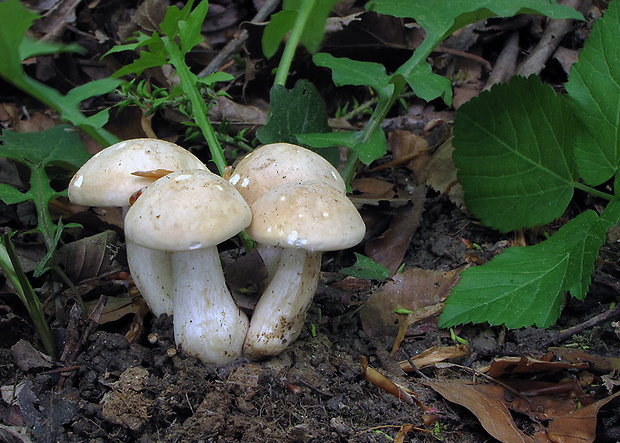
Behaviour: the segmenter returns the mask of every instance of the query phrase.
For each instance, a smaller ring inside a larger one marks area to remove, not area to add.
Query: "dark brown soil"
[[[444,400],[423,384],[419,375],[407,376],[399,370],[396,362],[433,346],[453,344],[445,332],[432,328],[423,335],[412,336],[404,341],[396,358],[388,357],[392,338],[386,337],[384,343],[370,340],[361,329],[358,308],[368,293],[348,293],[332,287],[320,286],[301,337],[281,355],[262,362],[239,361],[228,367],[216,368],[187,357],[175,350],[170,317],[149,318],[138,339],[130,344],[125,336],[132,316],[101,326],[90,335],[72,370],[64,373],[47,373],[39,368],[22,371],[13,362],[23,357],[5,347],[1,350],[0,386],[21,386],[12,407],[3,402],[0,406],[0,416],[6,425],[25,428],[32,440],[39,442],[148,442],[152,441],[259,442],[385,442],[395,438],[402,424],[412,424],[421,429],[410,432],[405,441],[489,442],[488,435],[469,411]],[[457,267],[461,265],[466,249],[460,241],[461,237],[481,241],[499,236],[472,223],[469,218],[444,198],[430,200],[421,225],[412,242],[409,256],[413,266]],[[529,329],[505,332],[500,328],[473,326],[462,329],[460,336],[469,341],[473,354],[464,364],[478,367],[496,356],[517,355],[522,352],[535,356],[543,355],[550,330]],[[440,421],[425,427],[423,421],[424,411],[385,392],[365,380],[360,365],[360,356],[366,357],[370,365],[382,371],[392,380],[413,390],[421,402],[437,411]],[[612,296],[595,282],[593,295],[584,302],[570,302],[559,324],[575,324],[599,313]],[[609,323],[585,331],[572,340],[604,355],[618,355],[618,339]],[[431,378],[461,376],[459,369],[427,369],[422,372]],[[28,441],[11,435],[8,430],[0,430],[6,441]],[[311,335],[311,325],[315,325],[315,336]]]

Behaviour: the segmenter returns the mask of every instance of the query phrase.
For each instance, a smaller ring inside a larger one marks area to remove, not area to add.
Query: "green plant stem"
[[[8,234],[2,235],[2,243],[0,246],[0,266],[20,297],[26,308],[38,332],[45,351],[49,355],[55,359],[55,350],[51,330],[43,312],[40,301],[26,277],[20,264],[16,253]]]
[[[63,96],[57,91],[31,78],[24,75],[19,81],[10,80],[14,85],[43,104],[63,115],[67,120],[82,130],[103,147],[107,147],[120,141],[116,136],[103,128],[98,130],[87,124],[79,123],[85,119],[84,115],[72,109],[63,106]]]
[[[192,113],[195,121],[201,130],[209,147],[213,162],[215,163],[220,175],[223,175],[226,167],[226,162],[223,150],[218,141],[215,132],[208,119],[208,114],[206,105],[196,87],[197,77],[191,72],[184,59],[182,52],[176,43],[167,36],[163,36],[162,40],[167,51],[170,57],[170,61],[180,78],[181,87],[189,99],[192,105]]]
[[[306,24],[314,7],[316,0],[307,0],[303,1],[290,34],[285,46],[280,62],[277,69],[274,85],[278,85],[285,86],[292,61]]]
[[[361,163],[356,153],[350,150],[349,149],[349,154],[347,160],[343,169],[341,172],[342,177],[347,186],[347,191],[350,192],[350,181],[354,178],[355,174]]]
[[[575,187],[576,188],[586,192],[594,196],[610,201],[616,199],[613,195],[600,191],[578,182],[574,185]]]

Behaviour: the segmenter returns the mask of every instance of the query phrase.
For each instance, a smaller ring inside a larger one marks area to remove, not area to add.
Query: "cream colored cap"
[[[200,170],[186,170],[173,173],[161,178],[148,187],[144,191],[127,213],[125,221],[125,234],[128,240],[147,248],[169,251],[185,251],[214,246],[232,237],[250,224],[252,216],[249,207],[237,190],[225,179],[208,171]]]
[[[129,198],[138,190],[153,183],[152,179],[130,175],[134,172],[164,169],[173,171],[191,169],[208,169],[201,161],[187,150],[175,144],[161,140],[144,138],[129,140],[117,143],[99,152],[86,162],[74,175],[68,187],[68,195],[72,203],[90,206],[103,206],[124,207],[129,206]]]
[[[238,164],[229,180],[243,196],[250,206],[263,194],[270,189],[285,183],[306,180],[311,180],[323,182],[334,187],[344,194],[346,193],[346,186],[337,169],[332,166],[327,160],[311,150],[296,145],[285,143],[276,143],[262,146],[244,157]]]
[[[317,181],[299,181],[278,186],[266,192],[251,206],[253,220],[246,232],[259,243],[288,248],[301,248],[313,251],[325,251],[345,249],[356,245],[363,239],[365,232],[365,225],[358,211],[345,194],[333,187]]]

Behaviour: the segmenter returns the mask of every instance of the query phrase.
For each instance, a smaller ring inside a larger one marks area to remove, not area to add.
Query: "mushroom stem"
[[[128,263],[134,282],[155,317],[165,313],[169,316],[173,314],[173,295],[172,277],[171,252],[161,251],[151,249],[140,246],[126,239],[126,250]]]
[[[226,285],[217,249],[215,246],[206,248],[172,253],[172,268],[174,284],[174,331],[176,343],[188,354],[197,357],[204,362],[220,366],[230,363],[241,355],[243,343],[248,327],[248,317],[236,306]]]
[[[249,358],[255,360],[280,353],[298,337],[304,324],[307,312],[317,288],[321,263],[321,252],[315,252],[299,249],[279,248],[281,251],[277,269],[269,285],[263,293],[257,304],[253,314],[243,348],[244,354]]]
[[[126,251],[129,269],[134,282],[137,288],[155,317],[159,317],[162,314],[173,315],[173,302],[172,298],[173,291],[171,253],[169,252],[156,250],[140,246],[126,238]],[[125,220],[129,207],[122,207],[122,214],[123,220]]]

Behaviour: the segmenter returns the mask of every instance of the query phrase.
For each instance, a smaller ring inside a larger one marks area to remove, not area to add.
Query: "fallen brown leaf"
[[[597,416],[600,409],[602,407],[619,396],[620,392],[617,393],[590,405],[574,411],[563,417],[554,420],[548,425],[547,435],[553,442],[572,443],[582,443],[593,442],[596,437],[596,430]]]
[[[553,373],[567,369],[586,369],[590,366],[586,363],[569,363],[563,362],[538,360],[527,356],[519,357],[505,357],[494,359],[489,367],[481,370],[481,372],[486,372],[487,368],[490,376],[496,378],[507,375],[516,374],[543,373]]]
[[[421,216],[424,206],[426,191],[425,186],[418,186],[411,196],[412,206],[408,208],[402,213],[394,215],[389,228],[380,236],[372,239],[367,242],[365,246],[366,255],[375,261],[387,267],[392,275],[397,271],[401,264],[412,237],[419,225]]]
[[[466,345],[456,345],[454,346],[436,346],[428,349],[415,356],[411,357],[409,360],[398,363],[405,372],[410,372],[414,370],[411,364],[412,363],[419,369],[441,362],[448,360],[457,359],[470,355],[471,351]]]
[[[588,363],[590,366],[590,370],[598,374],[606,374],[616,370],[620,370],[620,358],[616,357],[605,357],[600,355],[589,353],[583,350],[579,349],[556,347],[552,347],[548,350],[553,353],[555,357],[562,361],[573,364],[578,363]]]
[[[455,380],[453,381],[435,381],[425,382],[425,384],[433,389],[443,397],[449,401],[460,405],[471,411],[478,419],[486,431],[493,437],[503,442],[515,443],[520,442],[534,443],[535,440],[518,429],[507,407],[499,400],[472,383]]]
[[[404,319],[403,315],[394,313],[394,309],[402,308],[413,311],[439,303],[445,298],[458,279],[461,269],[446,271],[414,269],[410,269],[404,272],[397,274],[379,290],[372,293],[360,313],[363,329],[372,338],[382,338],[386,336],[396,336],[399,330],[400,324]]]
[[[431,158],[426,164],[423,173],[426,184],[441,194],[447,194],[451,201],[461,208],[465,206],[464,199],[464,193],[462,187],[458,181],[456,167],[452,159],[452,154],[454,150],[452,143],[452,137],[437,149],[433,154]]]

